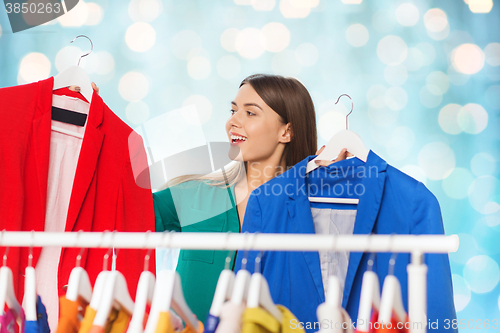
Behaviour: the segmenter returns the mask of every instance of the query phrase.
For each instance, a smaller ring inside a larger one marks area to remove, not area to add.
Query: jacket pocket
[[[225,223],[226,222],[224,218],[217,216],[219,217],[213,217],[206,220],[188,225],[183,227],[182,230],[184,232],[221,232]],[[181,250],[181,259],[184,261],[195,261],[204,262],[210,264],[214,264],[214,250]]]

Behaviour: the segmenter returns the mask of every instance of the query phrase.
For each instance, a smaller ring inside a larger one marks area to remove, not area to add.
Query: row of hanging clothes
[[[212,305],[205,323],[205,333],[222,333],[245,332],[249,333],[266,332],[290,332],[312,330],[316,332],[355,333],[409,332],[410,326],[408,315],[403,304],[401,286],[398,279],[394,276],[393,271],[397,253],[392,256],[389,273],[384,280],[383,287],[381,291],[378,275],[372,271],[375,253],[373,253],[368,263],[368,269],[364,274],[357,324],[352,321],[346,310],[342,308],[342,290],[338,276],[328,276],[328,288],[326,292],[325,302],[319,305],[316,310],[317,322],[301,322],[285,306],[274,304],[266,278],[260,273],[260,255],[255,262],[255,270],[253,274],[246,270],[246,259],[243,259],[242,268],[236,274],[227,267],[222,271],[218,281]],[[226,262],[230,263],[230,256]]]
[[[109,258],[112,253],[111,248],[103,258],[103,271],[98,275],[93,288],[86,270],[80,266],[82,250],[76,260],[76,266],[70,273],[66,294],[60,297],[60,313],[56,333],[178,333],[226,333],[302,332],[310,324],[315,331],[343,333],[364,332],[409,332],[409,319],[403,305],[400,282],[390,271],[385,279],[381,293],[378,276],[372,271],[375,253],[371,255],[368,270],[364,273],[357,325],[352,322],[347,312],[341,306],[341,288],[337,276],[329,276],[326,301],[317,308],[317,323],[301,323],[286,307],[274,303],[265,277],[259,272],[261,255],[256,257],[254,274],[246,270],[247,258],[243,259],[242,268],[235,274],[229,267],[231,256],[226,259],[226,267],[220,274],[208,317],[204,324],[195,317],[184,299],[180,276],[176,271],[161,270],[156,278],[149,270],[151,250],[145,255],[144,268],[136,288],[135,303],[131,298],[125,277],[117,270],[107,270]],[[25,271],[25,291],[22,308],[14,294],[12,270],[5,265],[8,248],[0,272],[0,333],[50,333],[45,307],[36,292],[35,272],[30,264]],[[393,270],[396,258],[396,253],[391,257],[390,270]]]
[[[60,307],[58,325],[51,331],[61,333],[113,333],[164,332],[200,333],[204,331],[202,323],[196,319],[184,300],[178,272],[162,270],[157,277],[149,271],[150,250],[144,260],[144,270],[140,276],[134,301],[131,296],[124,275],[118,270],[107,270],[108,259],[112,252],[111,249],[104,257],[103,270],[97,277],[93,287],[87,272],[80,266],[81,254],[77,258],[76,267],[72,269],[67,286],[66,294],[59,298]],[[22,307],[15,296],[12,271],[6,264],[8,248],[3,258],[4,264],[0,269],[0,333],[50,333],[46,309],[41,298],[36,292],[36,284],[35,269],[30,265],[25,269],[24,292]],[[171,307],[175,312],[171,312]]]

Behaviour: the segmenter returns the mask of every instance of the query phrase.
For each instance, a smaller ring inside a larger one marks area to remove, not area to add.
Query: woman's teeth
[[[233,135],[231,135],[231,138],[232,142],[239,141],[245,141],[248,139],[245,137]]]

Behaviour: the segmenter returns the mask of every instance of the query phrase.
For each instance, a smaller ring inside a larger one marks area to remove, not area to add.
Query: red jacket
[[[66,231],[99,231],[112,230],[134,232],[154,231],[154,211],[147,167],[147,157],[140,137],[105,105],[100,96],[94,92],[91,103],[84,137],[76,171],[66,222]],[[44,231],[50,146],[52,93],[84,99],[82,95],[65,88],[53,92],[53,77],[34,83],[0,89],[0,230],[23,231]],[[131,295],[134,299],[139,277],[144,265],[145,250],[121,249],[118,254],[116,268],[125,275]],[[24,292],[24,271],[28,261],[29,248],[11,248],[8,255],[8,265],[13,270],[17,296],[21,300]],[[108,249],[91,249],[84,251],[81,263],[88,273],[92,284],[103,267],[103,257]],[[62,250],[58,278],[59,295],[65,294],[63,287],[67,282],[80,248],[67,248]],[[41,248],[33,248],[33,267],[37,263]],[[153,253],[149,267],[153,273],[155,266]]]

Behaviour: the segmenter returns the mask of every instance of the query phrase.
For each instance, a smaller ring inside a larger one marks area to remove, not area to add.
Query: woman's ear
[[[280,143],[286,143],[290,142],[293,136],[293,132],[291,127],[291,123],[287,123],[285,126],[285,130],[282,134],[280,139]]]

